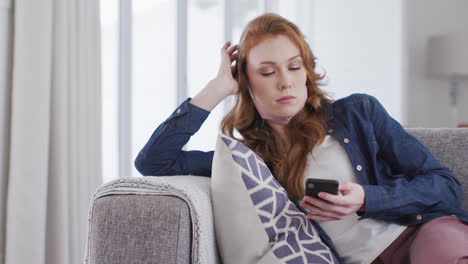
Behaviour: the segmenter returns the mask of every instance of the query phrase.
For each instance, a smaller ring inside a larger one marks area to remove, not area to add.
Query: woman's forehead
[[[285,63],[298,57],[300,57],[300,50],[290,38],[284,35],[269,35],[260,39],[250,50],[247,56],[247,60],[249,64],[253,64],[258,65],[264,63],[273,63],[278,64]]]

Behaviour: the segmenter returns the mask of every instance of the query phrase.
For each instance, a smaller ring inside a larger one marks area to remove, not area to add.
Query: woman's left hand
[[[312,212],[305,216],[309,219],[323,221],[339,220],[353,213],[364,210],[365,198],[365,193],[363,187],[359,184],[351,182],[340,182],[338,189],[343,195],[334,195],[329,193],[321,192],[318,195],[322,200],[314,198],[306,195],[300,205],[304,208]]]

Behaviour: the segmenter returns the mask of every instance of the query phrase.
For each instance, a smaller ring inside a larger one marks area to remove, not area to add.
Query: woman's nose
[[[286,72],[286,73],[284,72],[280,74],[280,77],[278,85],[280,90],[288,89],[292,88],[292,80],[290,74]]]

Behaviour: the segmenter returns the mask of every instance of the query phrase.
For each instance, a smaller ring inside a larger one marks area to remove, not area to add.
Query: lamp
[[[426,70],[428,75],[437,79],[450,80],[450,91],[452,110],[452,119],[456,126],[458,122],[458,117],[457,98],[459,82],[465,79],[468,79],[468,33],[462,34],[450,34],[434,36],[430,37],[428,41],[426,61]]]

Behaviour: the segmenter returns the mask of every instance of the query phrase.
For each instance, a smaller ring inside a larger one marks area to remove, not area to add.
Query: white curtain
[[[101,182],[100,111],[100,35],[99,0],[14,0],[13,44],[10,129],[9,164],[6,210],[5,264],[31,263],[58,264],[83,262],[86,238],[88,205],[92,194]]]

